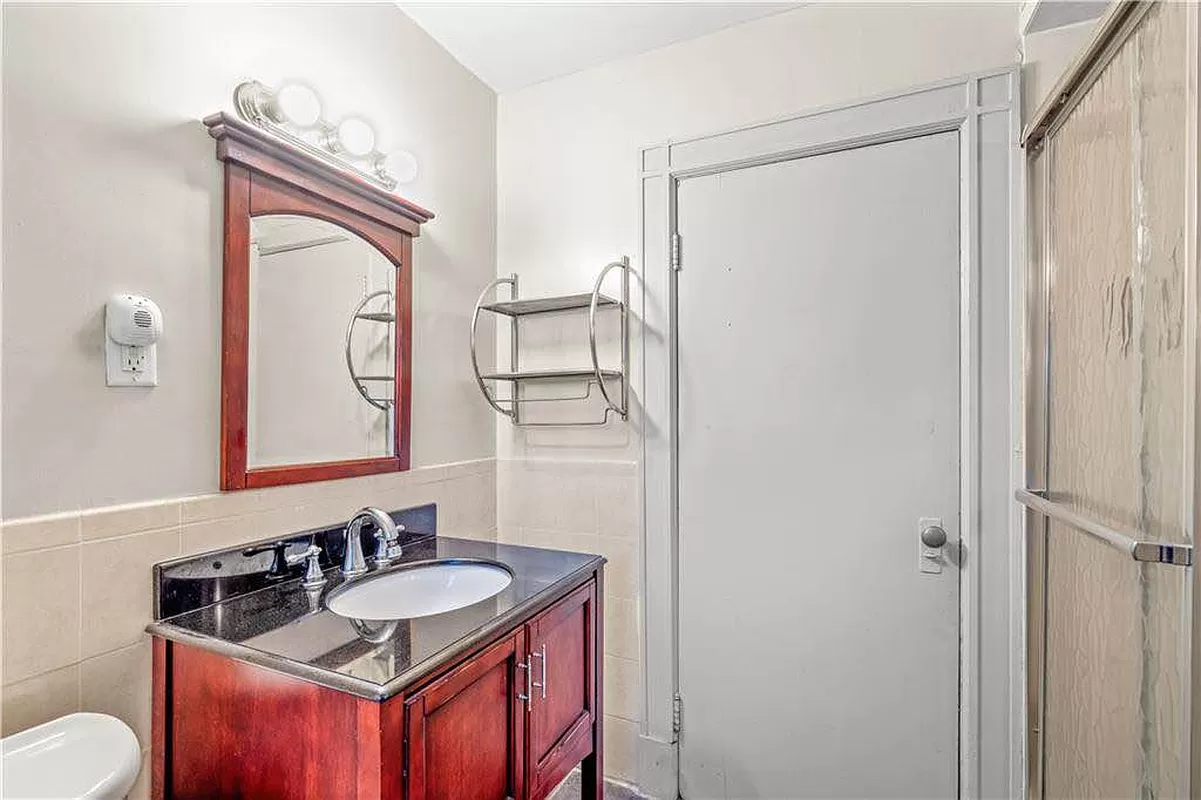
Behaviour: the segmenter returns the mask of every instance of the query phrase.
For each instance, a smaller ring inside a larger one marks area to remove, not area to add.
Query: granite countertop
[[[297,578],[153,622],[146,630],[154,635],[221,654],[368,699],[379,700],[390,698],[531,612],[555,600],[605,561],[599,556],[436,536],[430,536],[405,543],[403,555],[391,566],[357,580],[432,559],[478,559],[503,564],[514,574],[511,584],[494,597],[457,610],[420,618],[365,622],[347,619],[324,609],[326,595],[344,582],[337,567],[324,570],[328,582],[321,590],[305,591]]]

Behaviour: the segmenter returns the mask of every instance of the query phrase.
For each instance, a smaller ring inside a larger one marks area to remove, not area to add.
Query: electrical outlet
[[[106,337],[106,386],[158,386],[157,373],[156,345],[140,346],[121,345]]]
[[[121,370],[128,372],[142,372],[147,368],[148,358],[146,351],[150,348],[146,347],[125,345],[122,348],[122,359]]]

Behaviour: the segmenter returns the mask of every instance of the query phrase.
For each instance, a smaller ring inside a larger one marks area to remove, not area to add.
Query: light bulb
[[[275,95],[275,105],[283,119],[299,128],[309,128],[313,126],[321,119],[321,102],[315,91],[309,87],[302,84],[293,83],[282,86]]]
[[[360,118],[351,117],[342,121],[337,128],[337,140],[342,150],[353,156],[360,157],[368,155],[373,152],[375,144],[375,133],[369,124]]]
[[[416,157],[410,152],[403,150],[396,150],[389,153],[382,162],[383,171],[394,179],[400,184],[406,184],[412,182],[418,175],[418,163]]]

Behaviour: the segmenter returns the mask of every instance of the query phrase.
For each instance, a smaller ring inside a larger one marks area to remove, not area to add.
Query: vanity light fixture
[[[311,129],[321,120],[321,105],[319,97],[312,88],[302,84],[293,83],[283,85],[275,95],[274,103],[268,105],[268,110],[273,112],[272,117],[276,123],[290,123],[301,129]]]
[[[234,91],[234,104],[239,116],[325,162],[336,165],[389,190],[415,179],[418,169],[416,157],[404,150],[396,150],[386,154],[377,149],[375,129],[359,116],[349,116],[334,125],[323,117],[321,100],[313,88],[301,83],[287,83],[274,90],[257,81],[248,81],[239,85]]]
[[[336,129],[336,136],[331,143],[339,150],[347,153],[357,158],[361,158],[371,155],[375,149],[375,132],[367,122],[357,117],[350,117],[343,120]]]

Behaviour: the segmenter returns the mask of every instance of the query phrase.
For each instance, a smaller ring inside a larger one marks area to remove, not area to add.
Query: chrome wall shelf
[[[504,301],[482,304],[481,309],[512,317],[545,313],[590,308],[593,295],[589,293],[563,296]],[[598,295],[598,307],[618,305],[619,301],[604,295]]]
[[[518,298],[518,276],[514,275],[494,280],[481,292],[472,316],[470,341],[472,367],[482,394],[491,407],[519,427],[584,427],[605,425],[613,413],[625,420],[628,416],[629,372],[629,260],[624,256],[602,268],[591,293],[524,299]],[[588,314],[588,331],[591,368],[524,370],[520,368],[520,319],[527,316],[557,312],[586,310]],[[482,311],[510,317],[510,370],[487,373],[480,373],[477,354],[477,326]],[[605,404],[601,418],[564,422],[537,422],[522,419],[521,407],[527,404],[587,401],[596,388]],[[599,362],[596,337],[597,311],[614,309],[619,314],[621,361],[620,369],[602,368]],[[521,387],[530,383],[572,381],[584,384],[583,393],[570,396],[529,398],[521,396]],[[600,293],[604,281],[611,270],[621,270],[620,300]],[[500,285],[510,286],[510,300],[484,301]],[[497,397],[489,382],[512,384],[510,397]]]
[[[385,289],[373,292],[364,297],[352,313],[345,335],[345,361],[351,379],[356,389],[365,401],[375,408],[385,412],[389,411],[393,404],[393,393],[389,388],[386,396],[374,396],[366,384],[373,383],[394,383],[395,375],[365,375],[357,373],[352,354],[352,344],[356,323],[362,321],[390,324],[395,323],[395,314],[387,308],[392,306],[393,296],[390,290]],[[378,311],[365,311],[366,307],[378,297],[385,309]]]

